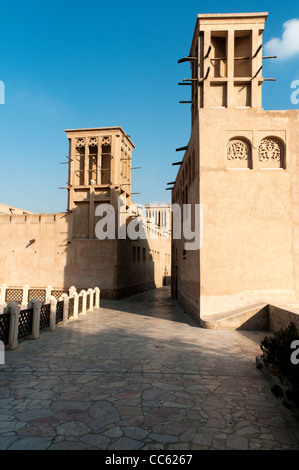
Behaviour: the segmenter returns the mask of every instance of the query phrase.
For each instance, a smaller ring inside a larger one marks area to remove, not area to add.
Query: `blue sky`
[[[180,100],[189,100],[190,88],[177,86],[179,81],[190,76],[188,64],[177,64],[178,59],[188,54],[198,13],[210,13],[264,11],[269,12],[264,35],[264,44],[275,38],[269,45],[269,49],[278,48],[282,58],[265,62],[263,75],[278,80],[264,83],[263,103],[264,109],[298,109],[299,105],[290,102],[292,80],[299,80],[299,51],[296,46],[289,57],[284,57],[283,24],[299,16],[296,4],[288,0],[282,3],[277,1],[249,1],[240,8],[240,2],[201,1],[156,0],[146,3],[135,0],[107,2],[86,0],[40,2],[30,1],[2,1],[0,20],[0,79],[5,83],[5,104],[0,104],[0,123],[1,193],[0,202],[36,212],[57,212],[66,210],[66,191],[58,189],[67,183],[67,165],[60,164],[68,153],[68,142],[64,130],[68,128],[120,126],[129,134],[136,148],[133,153],[133,166],[141,166],[142,170],[134,170],[132,191],[142,193],[133,197],[138,203],[169,202],[170,191],[165,191],[167,183],[175,179],[177,168],[170,164],[179,158],[174,149],[187,145],[190,134],[190,113],[188,105],[179,104]],[[292,34],[285,39],[299,45],[299,23],[293,24]]]

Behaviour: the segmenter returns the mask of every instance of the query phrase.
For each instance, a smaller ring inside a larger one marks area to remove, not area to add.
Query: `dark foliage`
[[[299,331],[293,322],[286,328],[275,332],[273,336],[268,336],[261,342],[262,358],[268,370],[279,378],[282,386],[276,385],[271,388],[276,397],[284,397],[284,403],[287,407],[297,411],[299,411],[299,364],[292,363],[291,356],[294,351],[291,346],[294,340],[299,340]]]

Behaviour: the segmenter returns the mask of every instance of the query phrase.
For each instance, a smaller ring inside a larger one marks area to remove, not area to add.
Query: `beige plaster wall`
[[[198,314],[200,302],[200,250],[185,250],[185,241],[183,235],[181,239],[172,239],[172,297],[178,299],[181,305],[196,316]],[[184,198],[182,193],[183,189],[187,184],[188,190],[187,203],[192,205],[199,204],[199,141],[197,133],[193,132],[190,139],[187,152],[184,157],[184,161],[179,170],[172,194],[172,200],[173,204],[179,204],[182,212]],[[194,166],[191,177],[189,177],[190,168],[189,161],[194,153]],[[182,234],[183,234],[183,228],[181,224]],[[193,225],[192,230],[195,230]],[[190,184],[187,182],[191,180]]]
[[[289,111],[237,110],[206,109],[200,111],[200,199],[204,212],[204,236],[200,256],[200,264],[201,316],[224,311],[228,309],[259,300],[270,302],[271,297],[294,300],[298,291],[298,269],[296,233],[298,229],[298,161],[299,143],[294,130],[298,127],[299,112]],[[257,156],[257,148],[261,139],[267,136],[279,136],[286,142],[286,169],[261,169]],[[234,136],[245,136],[252,144],[252,169],[230,169],[226,157],[226,146],[229,139]]]

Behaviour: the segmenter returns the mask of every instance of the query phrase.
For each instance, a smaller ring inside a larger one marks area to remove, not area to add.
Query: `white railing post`
[[[2,284],[1,286],[0,295],[0,304],[4,304],[6,303],[5,298],[6,300],[6,292],[7,286],[6,284]]]
[[[6,303],[5,298],[6,300],[6,292],[7,286],[6,284],[2,284],[0,288],[0,313],[2,313],[4,306],[5,308]]]
[[[57,300],[54,296],[50,296],[49,300],[50,304],[50,317],[49,328],[50,330],[54,330],[56,326],[56,316]]]
[[[84,315],[86,315],[87,293],[85,290],[81,290],[82,298],[82,310],[81,314]]]
[[[33,308],[33,315],[32,328],[32,332],[30,336],[33,340],[39,337],[40,331],[40,323],[41,303],[37,298],[33,298],[28,304],[28,308]]]
[[[61,297],[63,301],[63,322],[62,320],[63,325],[66,325],[68,321],[68,317],[69,301],[69,297],[65,292]]]
[[[19,321],[19,317],[21,308],[19,304],[16,302],[9,302],[5,308],[4,309],[4,313],[6,313],[10,312],[10,321],[9,330],[8,345],[7,345],[9,349],[14,349],[18,347],[18,339]]]
[[[100,306],[100,289],[97,287],[94,288],[95,294],[95,303],[94,307],[97,308],[101,307]]]
[[[73,296],[73,295],[76,291],[76,287],[75,286],[71,286],[69,289],[69,296]]]
[[[89,310],[91,310],[92,312],[93,308],[93,296],[94,290],[91,288],[89,288],[87,292],[88,295],[89,293],[90,299],[89,306]]]
[[[75,291],[73,295],[74,299],[74,308],[73,315],[74,319],[77,319],[78,317],[79,299],[79,294],[76,292]]]
[[[52,291],[52,286],[48,286],[46,289],[46,298],[45,303],[49,303]]]
[[[29,289],[29,285],[25,285],[23,288],[22,302],[21,304],[22,306],[26,306],[28,305]]]

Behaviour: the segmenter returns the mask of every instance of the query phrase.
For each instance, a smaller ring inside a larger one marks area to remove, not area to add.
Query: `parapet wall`
[[[65,267],[67,260],[67,249],[69,238],[69,216],[66,212],[56,214],[35,214],[13,215],[0,215],[0,251],[1,261],[0,284],[6,283],[7,285],[14,286],[24,285],[28,282],[30,286],[43,287],[50,284],[54,286],[65,287]]]
[[[266,331],[275,332],[288,327],[293,322],[299,330],[299,309],[294,309],[288,306],[282,307],[271,305],[264,303],[263,303],[241,308],[234,311],[214,315],[209,318],[203,319],[199,318],[199,324],[202,328],[222,330],[245,330]]]
[[[282,307],[271,305],[269,305],[269,323],[271,331],[276,331],[287,327],[290,323],[294,323],[299,330],[299,310],[295,310],[291,308],[286,307]]]

